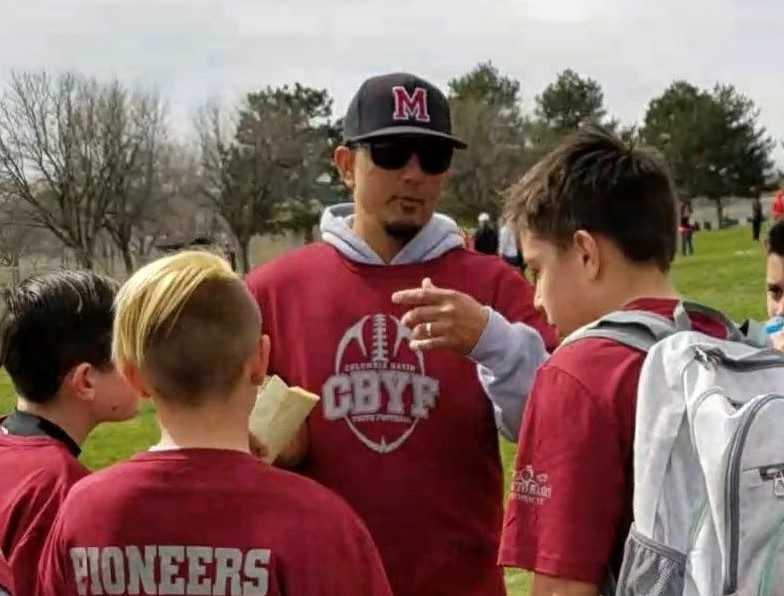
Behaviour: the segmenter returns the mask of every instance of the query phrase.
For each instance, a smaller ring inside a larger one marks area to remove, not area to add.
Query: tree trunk
[[[83,269],[89,270],[93,270],[94,266],[93,260],[93,256],[84,249],[80,248],[74,251],[79,267]]]
[[[721,229],[724,220],[723,211],[723,203],[721,198],[717,198],[713,200],[715,200],[717,213],[717,229]]]
[[[121,250],[126,273],[130,276],[134,271],[134,266],[133,257],[130,250],[129,246],[125,245]]]
[[[104,265],[104,269],[108,272],[110,276],[114,276],[114,252],[112,248],[112,242],[102,238],[101,245],[102,245],[102,249]]]
[[[20,256],[18,253],[14,253],[12,257],[11,269],[12,277],[12,286],[15,286],[19,284],[21,280],[20,265]]]
[[[309,244],[314,242],[314,226],[312,225],[307,227],[306,227],[304,231],[304,236],[305,244]]]
[[[251,238],[250,237],[246,238],[242,238],[238,240],[240,251],[239,251],[241,274],[244,275],[248,273],[250,269],[249,254],[249,246]]]

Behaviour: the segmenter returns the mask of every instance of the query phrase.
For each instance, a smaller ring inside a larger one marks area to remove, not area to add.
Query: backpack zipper
[[[756,416],[763,407],[772,401],[778,399],[784,399],[784,396],[776,394],[767,394],[758,397],[756,402],[752,404],[734,435],[729,452],[728,465],[725,480],[727,506],[725,510],[726,534],[728,546],[728,553],[727,572],[724,583],[724,594],[733,594],[737,588],[739,545],[739,512],[741,460],[742,453],[748,433]]]
[[[751,372],[771,368],[784,367],[784,354],[779,354],[772,350],[767,351],[768,357],[764,358],[759,358],[759,354],[753,354],[754,359],[734,358],[727,356],[721,349],[710,347],[694,347],[694,358],[697,362],[703,365],[707,365],[720,366],[736,372]]]

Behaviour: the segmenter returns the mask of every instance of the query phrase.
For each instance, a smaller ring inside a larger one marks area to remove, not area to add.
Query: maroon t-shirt
[[[228,450],[188,449],[145,453],[94,474],[74,486],[61,509],[43,554],[39,574],[40,594],[51,596],[110,594],[225,594],[343,596],[391,596],[380,558],[366,529],[344,501],[309,479],[273,468],[248,454]]]
[[[55,517],[71,486],[89,473],[59,440],[47,437],[23,437],[0,433],[0,528],[0,549],[5,555],[14,573],[16,590],[20,594],[32,594],[38,561],[46,538],[54,522]]]
[[[13,579],[11,569],[8,563],[0,551],[0,596],[13,596],[15,592]]]
[[[590,338],[560,347],[539,370],[524,413],[505,519],[499,563],[553,576],[600,585],[611,567],[617,571],[625,538],[632,520],[632,456],[638,381],[645,354],[607,339]],[[628,304],[627,309],[645,310],[670,317],[678,301],[662,299],[641,299]],[[691,319],[695,330],[721,337],[726,335],[724,325],[697,315]]]
[[[423,278],[430,277],[436,286],[462,291],[500,312],[510,321],[523,321],[539,329],[552,347],[556,341],[553,332],[533,308],[531,285],[499,258],[457,249],[419,265],[377,266],[359,264],[346,259],[329,244],[313,244],[253,271],[246,280],[260,307],[272,345],[270,369],[291,385],[298,385],[322,396],[321,402],[308,419],[310,450],[303,472],[343,496],[365,521],[382,555],[395,596],[491,596],[504,594],[502,574],[496,563],[502,517],[502,476],[497,433],[491,404],[478,380],[475,364],[465,357],[446,350],[415,352],[408,347],[408,331],[399,323],[407,307],[391,303],[394,291],[420,287]]]

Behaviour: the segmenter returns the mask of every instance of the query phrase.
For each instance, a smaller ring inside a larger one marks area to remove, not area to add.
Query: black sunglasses
[[[453,146],[446,142],[436,140],[408,139],[392,140],[387,139],[374,141],[364,141],[348,144],[350,148],[361,146],[368,148],[374,164],[384,169],[393,170],[403,168],[409,161],[413,154],[417,155],[421,169],[427,174],[436,175],[446,172],[450,167],[453,155]]]

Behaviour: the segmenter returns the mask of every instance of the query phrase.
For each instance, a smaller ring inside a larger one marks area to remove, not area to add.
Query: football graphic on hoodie
[[[423,352],[411,350],[409,346],[411,331],[401,324],[400,320],[389,314],[365,315],[344,333],[336,349],[334,374],[325,381],[322,390],[322,406],[325,419],[334,422],[343,421],[366,447],[379,453],[389,453],[401,447],[415,431],[418,424],[427,418],[436,406],[439,392],[439,383],[437,379],[427,376]]]

